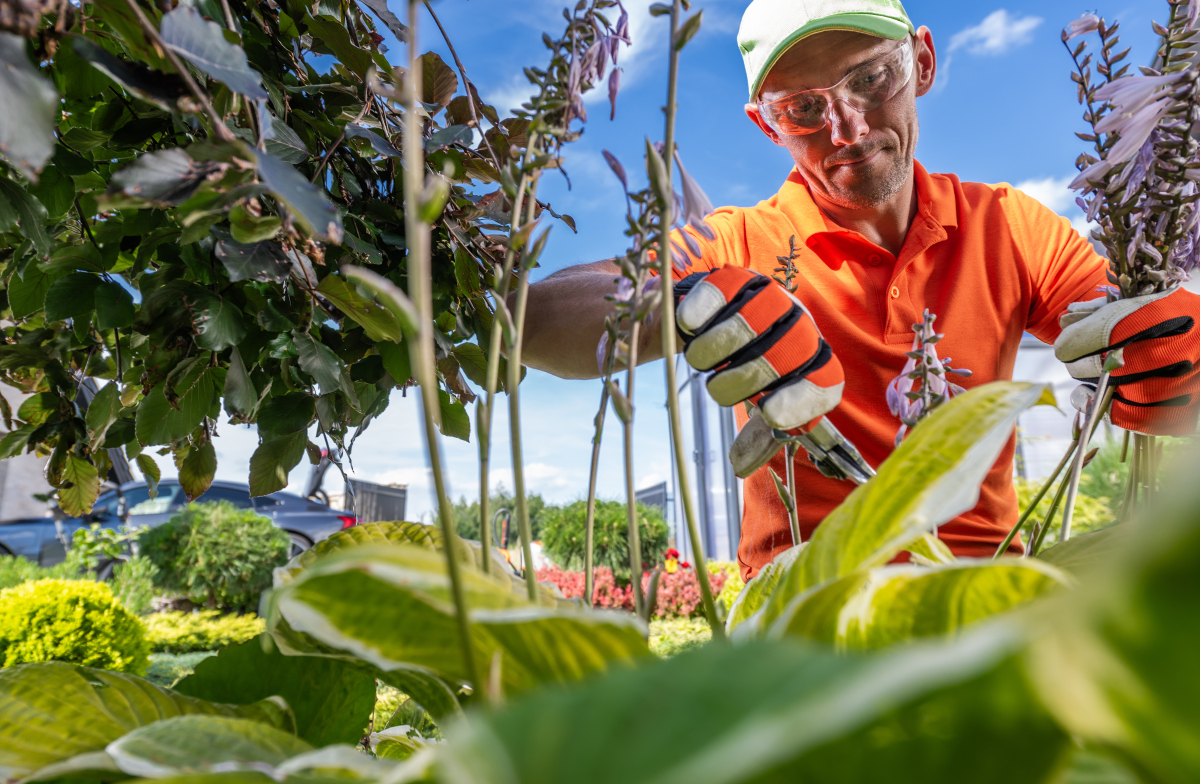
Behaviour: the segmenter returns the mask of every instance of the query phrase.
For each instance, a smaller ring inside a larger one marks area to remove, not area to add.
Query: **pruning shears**
[[[831,478],[848,480],[860,485],[865,483],[876,474],[875,470],[863,459],[858,449],[847,439],[838,430],[827,417],[823,417],[817,425],[804,435],[793,435],[785,431],[773,429],[774,438],[780,443],[787,444],[795,443],[805,450],[813,463],[823,475]]]

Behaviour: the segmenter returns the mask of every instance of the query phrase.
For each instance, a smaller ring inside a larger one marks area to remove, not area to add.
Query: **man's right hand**
[[[801,303],[774,280],[745,268],[728,266],[688,277],[697,281],[677,306],[676,321],[685,342],[685,357],[691,366],[701,371],[717,370],[707,381],[708,392],[719,405],[730,406],[747,400],[758,406],[766,423],[776,429],[806,432],[840,402],[845,380],[842,367]]]

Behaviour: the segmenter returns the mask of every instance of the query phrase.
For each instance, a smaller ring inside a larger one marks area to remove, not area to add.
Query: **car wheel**
[[[312,542],[306,537],[300,534],[288,531],[288,535],[291,540],[291,546],[289,552],[289,559],[295,557],[312,546]]]

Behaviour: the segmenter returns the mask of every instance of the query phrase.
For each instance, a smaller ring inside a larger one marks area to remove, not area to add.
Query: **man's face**
[[[883,205],[895,196],[908,180],[919,133],[915,99],[929,90],[933,83],[936,60],[929,30],[922,26],[913,39],[914,70],[907,84],[897,94],[876,109],[861,113],[839,101],[832,102],[827,125],[814,133],[797,136],[781,135],[767,123],[754,105],[747,106],[747,114],[775,143],[786,148],[816,196],[846,209],[863,209]],[[787,51],[769,72],[759,95],[764,104],[804,90],[832,87],[852,70],[895,49],[899,42],[845,31],[829,31],[812,35]]]

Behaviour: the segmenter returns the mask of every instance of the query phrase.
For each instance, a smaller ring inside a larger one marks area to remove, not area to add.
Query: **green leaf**
[[[453,357],[457,360],[461,369],[472,382],[481,387],[486,387],[487,365],[487,358],[482,348],[475,344],[469,343],[456,345],[452,351]]]
[[[231,234],[234,240],[240,243],[249,244],[272,239],[277,235],[282,225],[282,220],[276,216],[266,215],[256,218],[243,204],[237,204],[230,210],[229,217]]]
[[[274,156],[263,152],[249,151],[249,155],[256,161],[260,177],[271,193],[286,205],[299,225],[316,238],[337,244],[341,242],[343,234],[342,221],[337,209],[328,199],[322,189],[311,183],[290,166]]]
[[[403,338],[399,323],[395,316],[384,307],[361,296],[350,283],[335,275],[328,275],[317,285],[317,290],[328,299],[340,310],[361,326],[369,339],[373,342],[388,341],[399,343]]]
[[[85,753],[103,751],[107,745],[135,729],[163,719],[186,714],[205,714],[244,718],[288,730],[295,726],[290,712],[272,700],[241,707],[212,703],[180,695],[136,676],[110,671],[102,671],[60,662],[24,664],[0,669],[0,775],[7,779],[22,777],[46,766]]]
[[[59,220],[72,208],[76,192],[74,180],[54,165],[43,170],[37,183],[29,187],[29,192],[40,201],[47,210],[48,216],[51,220]]]
[[[238,414],[247,419],[252,417],[258,404],[258,394],[241,358],[238,347],[234,346],[231,351],[230,364],[225,380],[222,395],[227,413],[232,414]]]
[[[344,127],[344,132],[347,138],[361,138],[367,140],[375,152],[386,157],[397,158],[403,158],[401,151],[375,131],[353,124],[349,123]]]
[[[62,273],[51,273],[40,270],[30,263],[26,269],[24,277],[14,274],[9,284],[8,293],[9,305],[15,318],[25,318],[36,314],[44,309],[47,292],[55,280],[61,277]]]
[[[470,421],[469,416],[463,404],[452,400],[446,391],[439,389],[440,418],[439,431],[445,436],[457,438],[466,442],[470,442]]]
[[[0,459],[5,459],[19,454],[28,444],[30,438],[40,425],[27,424],[6,434],[0,441]]]
[[[931,568],[909,564],[891,565],[852,574],[806,592],[791,600],[767,632],[772,636],[793,635],[830,643],[841,649],[875,649],[918,638],[950,634],[974,622],[999,614],[1070,582],[1059,570],[1031,559],[1011,559],[1001,562],[965,559],[955,563]]]
[[[411,546],[395,545],[356,548],[323,556],[270,594],[267,604],[268,630],[274,630],[282,619],[293,631],[308,634],[330,647],[351,654],[387,672],[416,669],[434,673],[451,682],[463,682],[466,677],[444,557],[433,550]],[[573,680],[648,655],[640,622],[633,617],[586,610],[558,610],[531,604],[512,591],[511,584],[468,567],[460,571],[467,604],[472,610],[472,631],[476,662],[488,662],[499,652],[501,679],[505,693],[510,695],[542,683]]]
[[[119,417],[124,407],[120,399],[120,392],[117,383],[108,383],[98,391],[88,406],[85,417],[85,421],[94,448],[102,442],[108,429]]]
[[[442,751],[442,764],[455,780],[481,782],[612,784],[774,782],[849,782],[1006,784],[1048,781],[1070,741],[1039,704],[1012,653],[1013,638],[994,633],[948,646],[914,646],[890,655],[839,656],[826,649],[781,642],[707,646],[654,665],[616,672],[570,689],[545,690],[462,723]]]
[[[6,200],[17,215],[22,234],[31,241],[40,258],[48,258],[54,248],[54,244],[44,224],[49,218],[44,206],[36,199],[7,178],[0,178],[0,200]]]
[[[101,481],[97,468],[85,458],[69,452],[66,457],[63,472],[63,484],[58,493],[59,506],[69,516],[80,516],[91,511],[99,494]]]
[[[701,28],[703,10],[700,10],[686,20],[680,27],[676,34],[674,45],[675,52],[681,50]]]
[[[45,302],[45,315],[47,321],[56,321],[70,319],[80,319],[87,316],[89,323],[96,306],[96,292],[101,280],[96,274],[83,272],[74,272],[63,276],[54,282],[47,291]]]
[[[260,431],[265,438],[306,431],[316,415],[315,401],[312,396],[296,392],[289,392],[282,395],[273,396],[263,403],[258,413],[257,422]]]
[[[62,138],[71,148],[82,153],[86,153],[109,142],[111,137],[108,133],[79,126],[73,126],[65,131]]]
[[[250,493],[255,497],[269,494],[286,488],[288,483],[288,474],[300,461],[304,455],[307,438],[306,432],[301,431],[289,435],[272,438],[263,441],[251,456],[249,477]]]
[[[229,301],[218,296],[213,295],[199,298],[193,303],[192,310],[196,332],[195,342],[199,347],[214,351],[220,351],[240,343],[246,335],[246,328],[241,311]]]
[[[59,111],[60,99],[51,81],[39,73],[27,58],[24,38],[7,32],[0,32],[0,68],[5,76],[0,81],[0,133],[0,154],[29,179],[36,180],[38,173],[54,153],[55,131],[60,118]]]
[[[302,140],[291,127],[277,117],[272,117],[271,126],[274,137],[266,140],[266,151],[271,154],[290,164],[302,163],[313,157]]]
[[[82,36],[71,36],[71,47],[80,57],[89,63],[97,70],[116,81],[137,97],[154,104],[166,111],[178,111],[176,100],[187,92],[186,87],[178,76],[153,70],[139,63],[120,59]]]
[[[388,9],[386,0],[361,0],[389,29],[401,43],[406,43],[409,39],[409,32],[407,27]]]
[[[334,659],[306,656],[285,656],[273,650],[267,654],[261,641],[254,639],[228,648],[200,663],[193,673],[176,684],[175,689],[183,694],[215,702],[246,704],[278,694],[286,700],[294,712],[298,737],[317,747],[339,743],[356,745],[376,703],[374,677],[364,668]]]
[[[251,245],[244,245],[231,239],[223,239],[217,242],[214,251],[217,258],[222,262],[229,274],[231,282],[243,280],[257,280],[265,282],[280,282],[287,279],[289,266],[281,246],[275,242],[261,242]]]
[[[116,281],[99,282],[95,292],[96,328],[102,330],[127,327],[132,324],[136,315],[136,311],[132,297],[128,291]]]
[[[139,405],[136,417],[137,440],[146,445],[168,444],[186,437],[198,426],[208,412],[216,392],[216,376],[214,368],[206,368],[186,389],[176,388],[177,397],[174,407],[165,397],[163,384],[156,385]]]
[[[202,162],[195,161],[181,148],[169,148],[160,151],[143,154],[133,163],[117,172],[112,176],[108,191],[109,195],[122,194],[138,198],[150,203],[162,206],[172,206],[180,204],[192,197],[209,176],[222,170],[224,165],[210,161]]]
[[[726,622],[726,630],[728,634],[735,628],[763,607],[769,599],[785,572],[797,558],[807,543],[803,543],[797,547],[792,547],[780,553],[769,563],[765,565],[753,579],[746,583],[730,608]]]
[[[348,69],[361,78],[365,76],[367,69],[373,64],[370,55],[366,50],[353,44],[344,25],[339,22],[323,18],[315,18],[309,16],[303,21],[311,34],[322,41]]]
[[[376,344],[375,348],[382,360],[386,371],[390,374],[397,385],[403,385],[413,377],[412,369],[406,342],[394,343],[383,341]]]
[[[150,498],[155,498],[157,494],[157,486],[161,478],[161,470],[153,458],[145,454],[138,454],[136,458],[137,465],[149,487]]]
[[[278,766],[290,757],[313,750],[310,745],[291,734],[264,724],[246,719],[207,715],[186,715],[166,719],[134,730],[110,744],[106,750],[120,769],[130,776],[160,778],[178,774],[207,772],[217,766],[261,764]]]
[[[180,483],[186,494],[189,501],[193,501],[210,488],[215,475],[217,460],[214,446],[211,441],[205,440],[201,445],[190,447],[183,459],[178,465],[178,476]]]
[[[926,532],[976,506],[981,483],[1010,437],[1018,415],[1040,398],[1042,386],[1011,382],[992,382],[958,395],[921,422],[879,468],[876,478],[854,489],[846,500],[825,518],[809,543],[785,573],[753,625],[746,626],[741,632],[752,634],[767,627],[795,596],[821,583],[885,563]]]
[[[98,249],[90,243],[85,244],[60,246],[51,254],[49,262],[39,265],[48,273],[59,273],[73,271],[95,272],[99,273],[105,270],[104,261]]]
[[[161,35],[168,48],[185,57],[200,70],[229,87],[234,92],[255,100],[265,100],[269,97],[261,83],[261,76],[250,67],[244,49],[226,40],[221,26],[215,22],[205,20],[194,7],[181,6],[163,15],[160,26]]]
[[[351,401],[358,402],[352,385],[337,355],[329,348],[314,338],[308,332],[293,331],[292,336],[298,355],[298,361],[302,369],[316,380],[325,394],[340,390],[344,392]]]
[[[30,424],[40,425],[52,420],[61,422],[63,401],[57,394],[50,392],[39,392],[31,395],[22,402],[17,411],[18,418]]]
[[[1051,564],[1073,575],[1081,576],[1090,571],[1103,566],[1130,545],[1137,532],[1136,526],[1113,525],[1100,530],[1072,536],[1068,541],[1041,551],[1035,558]]]

